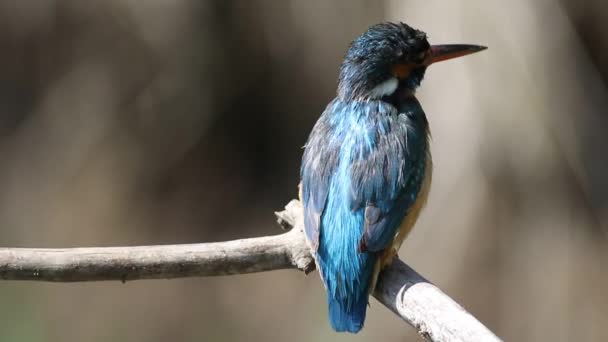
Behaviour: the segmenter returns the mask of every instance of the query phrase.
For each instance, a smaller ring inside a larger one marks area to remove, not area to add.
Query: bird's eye
[[[416,62],[421,63],[425,60],[427,54],[426,51],[424,52],[419,53],[416,57]]]

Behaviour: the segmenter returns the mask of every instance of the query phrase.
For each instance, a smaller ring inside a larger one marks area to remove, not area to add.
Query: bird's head
[[[415,29],[404,23],[382,23],[373,26],[352,42],[346,54],[341,67],[338,90],[338,96],[344,100],[367,99],[376,99],[389,96],[401,87],[414,91],[420,85],[427,67],[433,63],[474,53],[485,49],[485,47],[476,45],[430,45],[424,32]]]

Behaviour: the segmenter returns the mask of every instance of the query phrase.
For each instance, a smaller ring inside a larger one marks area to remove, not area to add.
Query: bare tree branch
[[[55,249],[19,248],[0,248],[0,280],[30,280],[60,282],[151,279],[240,274],[282,269],[298,269],[307,273],[314,269],[314,262],[304,238],[300,203],[294,200],[287,205],[284,211],[276,213],[281,225],[294,228],[280,235],[214,243],[149,246]],[[415,328],[425,338],[431,341],[500,341],[493,333],[449,297],[400,260],[396,260],[382,272],[374,297]]]

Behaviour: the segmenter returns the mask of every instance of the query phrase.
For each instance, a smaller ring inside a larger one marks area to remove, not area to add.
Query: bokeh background
[[[0,247],[54,247],[132,245],[217,241],[279,233],[273,213],[296,196],[301,148],[316,118],[334,95],[339,64],[349,42],[373,23],[399,19],[428,32],[431,43],[477,43],[491,47],[486,52],[431,67],[419,94],[433,129],[434,182],[427,209],[400,253],[403,259],[446,291],[504,339],[512,341],[608,341],[608,155],[608,2],[600,0],[327,1],[65,0],[0,1]],[[333,334],[327,322],[324,296],[320,279],[293,271],[281,271],[252,275],[197,279],[67,284],[0,282],[0,341],[419,341],[413,330],[372,299],[365,330],[357,336]]]

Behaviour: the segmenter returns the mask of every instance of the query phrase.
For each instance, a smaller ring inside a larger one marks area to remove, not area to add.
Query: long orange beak
[[[453,44],[449,44],[447,45],[435,45],[431,46],[431,54],[427,59],[425,64],[428,65],[438,62],[443,61],[450,59],[467,55],[481,51],[488,48],[484,46],[475,45]]]

